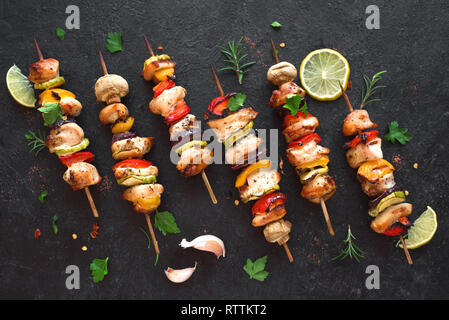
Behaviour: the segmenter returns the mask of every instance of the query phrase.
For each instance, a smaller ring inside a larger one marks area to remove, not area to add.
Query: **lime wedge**
[[[6,83],[9,91],[14,100],[23,106],[32,108],[36,106],[35,105],[36,100],[34,91],[33,86],[26,76],[22,74],[21,70],[14,64],[8,71],[6,77]]]
[[[437,217],[435,212],[429,205],[426,211],[422,213],[420,217],[414,222],[412,227],[409,229],[407,238],[404,240],[408,249],[415,249],[422,246],[430,241],[433,237],[437,229]],[[398,246],[402,248],[402,244]]]
[[[350,71],[349,65],[346,59],[341,54],[334,50],[330,49],[319,49],[308,54],[301,64],[300,69],[300,77],[302,86],[312,98],[322,101],[328,101],[335,100],[342,95],[338,81],[339,81],[345,90],[348,83]]]

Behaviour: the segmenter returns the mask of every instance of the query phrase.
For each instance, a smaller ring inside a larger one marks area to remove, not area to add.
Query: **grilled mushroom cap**
[[[291,230],[292,226],[292,224],[288,221],[281,219],[267,225],[264,229],[264,235],[267,241],[272,243],[276,242],[280,245],[282,245],[288,241],[289,239],[289,234]]]
[[[127,81],[122,77],[118,75],[112,74],[107,74],[107,75],[100,77],[97,81],[95,85],[95,93],[98,101],[105,102],[108,104],[115,103],[119,103],[122,97],[126,96],[129,92],[129,87]]]
[[[297,69],[291,63],[287,62],[281,62],[277,64],[276,64],[269,68],[268,72],[267,73],[267,78],[269,82],[277,86],[282,85],[283,83],[292,81],[296,78],[297,74]]]

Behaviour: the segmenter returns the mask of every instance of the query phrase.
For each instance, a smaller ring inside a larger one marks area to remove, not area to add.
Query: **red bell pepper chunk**
[[[190,112],[190,108],[186,103],[184,100],[180,102],[174,107],[174,108],[168,115],[166,118],[166,122],[168,126],[169,125],[174,122],[180,119],[186,115]]]
[[[153,165],[153,163],[149,161],[140,159],[126,159],[128,160],[121,161],[114,165],[113,169],[114,171],[119,168],[125,167],[129,167],[137,169],[146,168]]]
[[[228,93],[228,94],[214,98],[211,102],[208,107],[208,111],[216,115],[222,115],[223,111],[227,109],[228,103],[230,98],[236,94],[234,93]]]
[[[300,111],[295,116],[291,114],[286,115],[283,122],[283,127],[286,128],[298,121],[309,118],[309,117],[313,117],[313,115],[309,113],[308,112],[307,117],[304,112]]]
[[[282,193],[276,192],[277,193],[273,193],[266,195],[260,199],[253,205],[252,210],[252,216],[263,213],[267,213],[272,209],[277,206],[285,204],[287,197],[286,195]]]
[[[66,166],[69,167],[74,163],[83,162],[92,162],[94,159],[94,155],[90,152],[79,152],[64,156],[59,156],[60,161]]]
[[[411,225],[407,217],[403,217],[399,219],[398,220],[398,221],[392,225],[390,229],[384,232],[383,234],[389,236],[400,236],[407,232]]]
[[[352,148],[356,147],[358,144],[363,143],[367,143],[374,139],[378,137],[378,131],[376,130],[371,130],[363,132],[362,133],[358,135],[353,139],[347,143],[345,144],[345,148],[349,149]]]
[[[154,91],[153,97],[155,98],[161,94],[166,90],[174,87],[175,86],[175,82],[172,80],[165,80],[161,82],[153,88],[153,93]]]
[[[302,148],[302,147],[310,142],[314,141],[317,143],[321,142],[322,139],[321,138],[317,133],[311,133],[299,139],[288,144],[287,149],[294,148]]]

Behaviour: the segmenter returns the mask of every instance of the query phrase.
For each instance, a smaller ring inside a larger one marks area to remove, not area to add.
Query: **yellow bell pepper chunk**
[[[39,95],[39,99],[42,105],[46,103],[57,103],[64,98],[68,97],[72,98],[76,98],[76,96],[71,92],[67,90],[56,88],[54,89],[48,89],[44,91]],[[59,99],[57,98],[59,95]]]
[[[307,169],[311,169],[315,167],[324,167],[328,165],[329,161],[330,161],[328,156],[323,156],[313,161],[300,165],[296,167],[297,171],[303,171]]]
[[[119,121],[114,124],[111,129],[112,133],[115,134],[128,131],[132,128],[133,125],[135,120],[134,117],[130,116],[124,121]]]
[[[153,78],[156,82],[161,82],[167,80],[168,78],[169,77],[173,75],[175,71],[174,68],[166,68],[159,70],[154,73]]]
[[[247,179],[248,176],[253,172],[261,168],[267,168],[271,166],[271,161],[266,159],[265,159],[252,164],[244,169],[238,176],[235,183],[235,187],[238,188],[242,186],[246,183]]]
[[[383,159],[374,160],[368,161],[362,164],[359,168],[357,174],[361,176],[366,179],[372,183],[376,183],[379,179],[388,174],[394,171],[395,169],[393,165],[387,161]]]
[[[144,62],[144,70],[146,66],[152,62],[157,61],[171,60],[170,56],[169,56],[165,54],[161,54],[163,55],[156,55],[151,57]]]
[[[161,198],[160,195],[157,195],[150,198],[139,198],[137,201],[138,204],[145,210],[152,211],[156,210],[159,206],[161,202]]]

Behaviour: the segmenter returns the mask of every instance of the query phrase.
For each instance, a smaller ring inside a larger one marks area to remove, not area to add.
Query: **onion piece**
[[[180,269],[173,269],[169,267],[165,270],[164,271],[166,275],[167,278],[171,281],[175,283],[181,283],[187,281],[192,275],[196,269],[197,265],[195,261],[195,266],[190,268]]]
[[[217,237],[213,235],[202,235],[189,242],[184,238],[180,244],[181,247],[186,248],[193,247],[198,250],[204,251],[208,251],[214,253],[218,260],[221,256],[225,257],[225,247],[223,241]]]

